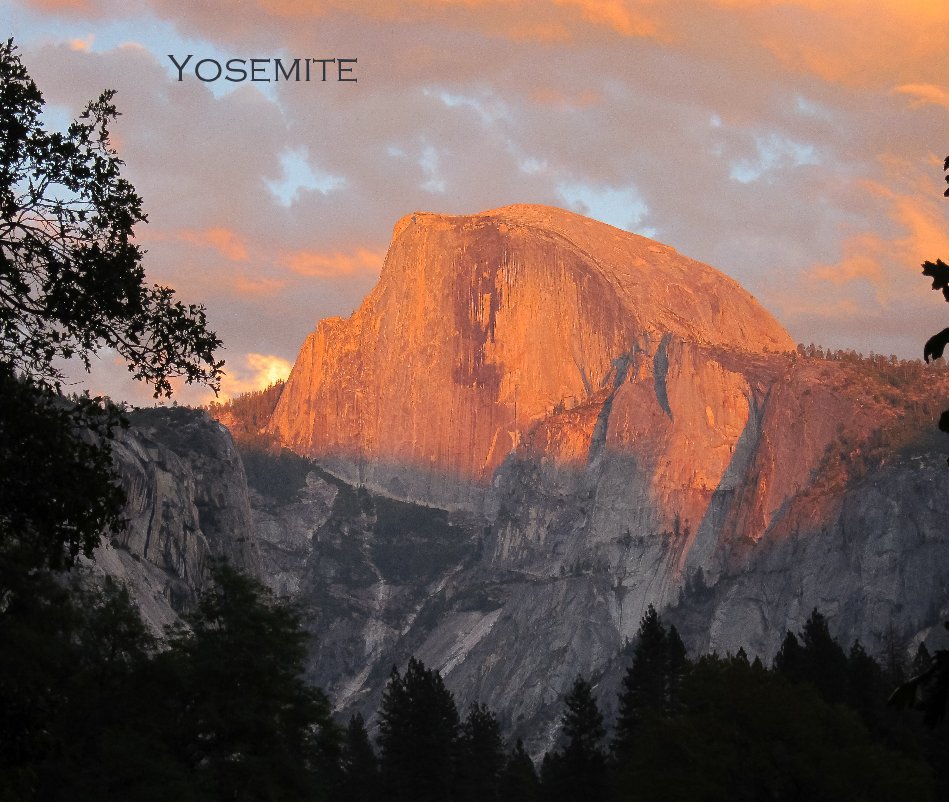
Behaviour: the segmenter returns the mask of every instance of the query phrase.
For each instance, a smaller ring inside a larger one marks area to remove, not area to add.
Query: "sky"
[[[942,163],[949,150],[949,5],[945,0],[383,0],[199,0],[0,0],[0,13],[47,102],[46,123],[62,128],[104,89],[113,87],[121,114],[112,136],[150,221],[136,229],[149,281],[173,287],[182,300],[206,305],[211,326],[225,343],[223,397],[264,386],[286,375],[306,335],[326,316],[349,316],[377,281],[394,223],[413,210],[465,215],[514,203],[541,203],[567,208],[660,241],[737,279],[801,342],[916,358],[926,338],[948,324],[949,310],[920,274],[922,260],[949,259],[949,199],[944,199]],[[262,79],[277,59],[356,59],[312,68],[310,81],[226,80],[228,59],[258,59]],[[137,403],[151,403],[149,388],[129,382],[113,354],[102,352],[84,387]],[[180,387],[179,401],[199,404],[212,399],[206,390]]]

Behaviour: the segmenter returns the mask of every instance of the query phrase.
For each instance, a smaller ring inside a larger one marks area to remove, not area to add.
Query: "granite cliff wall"
[[[893,637],[908,647],[948,616],[949,512],[943,444],[930,435],[949,386],[945,372],[844,355],[832,360],[801,357],[775,320],[730,279],[657,243],[558,210],[521,205],[461,218],[416,214],[398,222],[380,283],[350,319],[323,321],[307,339],[264,433],[316,462],[248,453],[246,475],[226,431],[198,413],[174,410],[145,412],[116,451],[130,492],[130,531],[103,557],[140,584],[139,600],[157,600],[151,617],[171,616],[199,589],[208,556],[225,553],[301,605],[315,644],[308,673],[344,709],[373,714],[390,668],[414,654],[441,671],[461,707],[479,699],[497,711],[506,730],[528,738],[535,752],[546,748],[556,727],[561,696],[579,672],[613,688],[625,663],[619,653],[650,603],[678,624],[693,651],[744,649],[769,661],[787,629],[797,630],[817,606],[846,646],[858,637],[872,653]]]

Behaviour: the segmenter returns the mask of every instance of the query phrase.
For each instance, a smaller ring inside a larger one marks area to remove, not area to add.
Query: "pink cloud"
[[[114,0],[92,0],[43,12],[77,22],[51,46],[34,47],[29,64],[48,100],[74,111],[108,85],[119,89],[116,141],[152,222],[141,231],[149,276],[178,288],[183,300],[208,303],[212,323],[235,354],[263,353],[291,359],[316,318],[353,311],[378,274],[393,223],[412,209],[464,214],[520,201],[564,205],[562,185],[617,188],[644,203],[642,226],[681,251],[733,274],[785,321],[801,321],[832,338],[852,337],[861,319],[844,312],[874,307],[903,310],[931,299],[913,274],[922,258],[946,257],[947,211],[932,150],[946,140],[941,55],[949,51],[946,4],[797,0],[688,0],[684,3],[479,0],[346,3],[264,0],[243,4],[240,15],[222,0],[186,5],[159,0],[120,7]],[[196,54],[223,55],[357,55],[361,79],[356,86],[219,86],[173,81],[161,50],[101,49],[106,34],[85,20],[128,18],[130,38],[147,4],[149,18],[172,23]],[[344,179],[334,190],[303,189],[282,207],[265,188],[282,177],[281,153],[306,152],[314,173]],[[76,51],[69,44],[97,33],[95,51]],[[926,180],[906,180],[922,170]]]
[[[944,87],[931,84],[907,84],[894,88],[894,92],[907,95],[911,98],[911,104],[915,107],[926,105],[934,105],[949,109],[949,90]]]
[[[334,252],[329,253],[307,250],[298,251],[284,255],[281,260],[291,271],[306,276],[324,278],[346,276],[366,272],[379,272],[386,253],[360,248],[351,253]]]
[[[175,239],[201,247],[210,247],[226,258],[232,261],[247,261],[249,257],[247,245],[243,237],[235,232],[222,227],[215,227],[202,230],[181,230],[173,234]]]

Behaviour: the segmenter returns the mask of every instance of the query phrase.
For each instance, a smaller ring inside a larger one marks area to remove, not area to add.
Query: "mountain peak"
[[[470,501],[470,487],[488,485],[496,468],[529,429],[556,408],[585,402],[619,381],[620,366],[635,353],[655,354],[664,337],[750,353],[793,350],[793,342],[780,325],[737,283],[707,265],[684,257],[668,246],[561,209],[521,204],[470,215],[454,216],[416,212],[398,221],[378,284],[350,319],[323,321],[304,344],[274,415],[272,428],[284,444],[336,466],[345,477],[374,484],[400,496],[429,501]]]

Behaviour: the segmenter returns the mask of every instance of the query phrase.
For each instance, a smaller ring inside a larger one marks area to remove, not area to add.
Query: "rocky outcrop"
[[[731,280],[656,243],[554,209],[510,207],[464,218],[416,214],[399,221],[379,285],[350,319],[324,321],[307,340],[267,426],[273,437],[320,463],[286,453],[246,450],[243,469],[224,430],[198,414],[177,409],[144,413],[117,451],[130,495],[130,528],[107,557],[136,576],[169,616],[199,588],[208,555],[226,553],[299,603],[314,641],[309,674],[344,710],[373,715],[390,669],[414,654],[441,671],[461,708],[478,699],[496,710],[507,732],[524,737],[536,753],[549,746],[560,713],[559,700],[579,672],[615,691],[625,664],[620,652],[651,603],[677,624],[692,651],[744,649],[770,661],[787,629],[797,630],[817,606],[846,646],[858,637],[871,653],[894,641],[909,648],[949,614],[949,535],[943,444],[929,436],[949,388],[947,374],[917,365],[840,354],[834,359],[799,356],[778,324]],[[246,431],[262,444],[259,421]]]
[[[314,642],[307,676],[328,691],[343,713],[358,710],[371,719],[391,667],[415,655],[441,670],[461,707],[480,699],[497,711],[506,732],[523,737],[536,754],[549,746],[558,724],[561,696],[578,673],[597,679],[608,707],[626,663],[620,652],[650,602],[676,623],[693,652],[743,648],[770,661],[786,629],[798,630],[813,607],[821,609],[846,645],[857,637],[874,653],[890,638],[911,647],[949,612],[943,569],[949,563],[948,502],[938,490],[946,476],[938,439],[919,437],[939,408],[928,399],[946,384],[939,376],[915,375],[897,395],[892,370],[875,377],[873,366],[760,354],[738,366],[729,352],[669,340],[658,353],[663,381],[657,384],[656,355],[638,352],[612,387],[583,405],[558,411],[533,428],[497,472],[485,516],[406,503],[347,484],[304,459],[245,451],[246,475],[227,433],[203,415],[183,409],[142,412],[116,449],[131,497],[129,533],[96,555],[99,568],[126,578],[152,625],[170,622],[199,588],[207,556],[221,553],[259,573],[275,590],[300,604]],[[691,466],[663,485],[673,448],[691,448]]]
[[[537,206],[513,206],[477,215],[454,217],[417,213],[398,221],[378,286],[349,320],[325,319],[304,343],[274,413],[270,428],[282,444],[317,459],[345,479],[406,500],[477,509],[498,467],[536,423],[558,408],[581,405],[615,384],[629,356],[641,348],[653,354],[663,338],[754,352],[791,350],[794,344],[776,321],[730,278],[661,244],[561,210]]]
[[[202,411],[178,407],[141,410],[130,413],[130,428],[119,433],[111,449],[127,500],[125,511],[126,528],[96,550],[92,567],[122,579],[126,583],[152,629],[159,632],[193,603],[206,581],[209,559],[223,559],[255,576],[260,576],[260,559],[251,517],[247,484],[241,459],[227,430]]]

